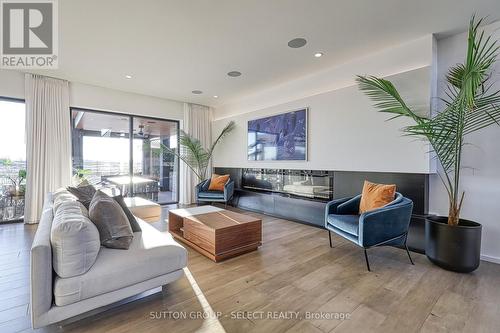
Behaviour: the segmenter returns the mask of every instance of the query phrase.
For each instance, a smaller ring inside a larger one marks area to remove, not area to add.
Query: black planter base
[[[437,217],[428,217],[426,220],[425,232],[426,242],[426,255],[430,261],[438,266],[447,270],[465,273],[471,272],[478,268],[480,261],[481,237],[481,232],[482,228],[481,224],[468,220],[460,219],[459,224],[455,226],[447,224],[447,217],[435,216]]]

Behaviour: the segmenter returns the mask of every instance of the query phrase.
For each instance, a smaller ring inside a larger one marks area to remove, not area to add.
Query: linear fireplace
[[[306,170],[272,169],[246,168],[242,170],[242,188],[253,190],[265,191],[284,194],[321,201],[330,201],[333,197],[333,172],[326,171]]]

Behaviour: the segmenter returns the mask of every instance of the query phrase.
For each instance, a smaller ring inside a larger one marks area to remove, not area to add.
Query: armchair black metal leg
[[[405,248],[410,261],[413,266],[414,264],[414,263],[412,259],[408,248],[406,242],[405,243]]]
[[[332,249],[333,245],[332,247],[332,241],[331,234],[330,230],[328,230],[329,238],[329,244]]]
[[[364,252],[365,258],[368,271],[371,271],[370,268],[368,257],[366,248],[365,247]]]

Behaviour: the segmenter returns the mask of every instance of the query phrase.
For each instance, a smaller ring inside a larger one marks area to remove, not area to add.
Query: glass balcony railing
[[[5,159],[0,159],[0,222],[10,222],[20,220],[22,220],[24,216],[24,208],[26,165],[26,161],[12,161]]]

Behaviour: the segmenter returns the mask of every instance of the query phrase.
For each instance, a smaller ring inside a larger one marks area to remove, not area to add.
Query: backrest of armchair
[[[30,299],[31,307],[31,317],[33,326],[38,327],[37,322],[38,318],[47,312],[51,308],[53,295],[52,288],[53,279],[52,256],[52,252],[50,240],[51,229],[53,218],[53,205],[52,194],[48,194],[45,200],[40,221],[31,247],[30,266],[30,281],[31,295]]]
[[[202,185],[201,186],[201,190],[204,191],[208,191],[208,190],[210,183],[211,179],[210,178],[205,180],[204,180]]]
[[[401,202],[402,202],[404,197],[401,193],[397,192],[396,191],[394,200],[384,206],[385,207],[400,203]]]

